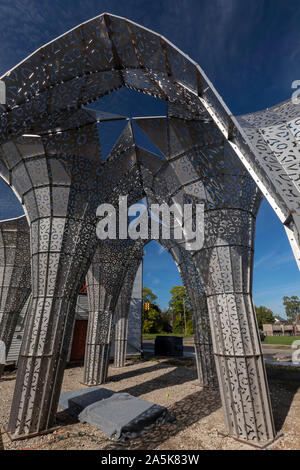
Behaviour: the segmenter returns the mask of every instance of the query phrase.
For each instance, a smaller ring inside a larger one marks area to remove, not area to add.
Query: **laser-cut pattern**
[[[21,217],[0,222],[0,340],[4,342],[6,348],[6,352],[8,352],[12,342],[14,332],[18,322],[18,318],[27,299],[30,293],[31,285],[30,256],[30,245],[29,230],[25,215]],[[0,379],[4,366],[0,365]]]
[[[126,360],[128,329],[128,317],[129,313],[133,287],[137,272],[142,260],[142,250],[131,257],[131,258],[119,296],[116,306],[115,319],[115,326],[114,330],[115,334],[114,339],[114,367],[124,367]]]
[[[136,260],[140,262],[142,255],[142,248],[143,244],[140,240],[136,241],[130,240],[107,240],[99,243],[86,278],[87,289],[89,304],[89,318],[84,367],[84,383],[88,385],[94,385],[104,383],[107,379],[110,347],[114,325],[117,321],[116,340],[121,342],[120,331],[124,310],[128,311],[129,306],[125,300],[124,293],[128,294],[131,284],[131,291],[135,276],[132,271]],[[118,299],[122,290],[120,302],[118,310],[117,305]],[[115,319],[115,314],[116,308],[118,313]],[[127,298],[130,303],[130,294]]]

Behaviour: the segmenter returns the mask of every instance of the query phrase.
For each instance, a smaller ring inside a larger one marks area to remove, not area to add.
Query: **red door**
[[[88,321],[86,320],[76,320],[75,323],[73,338],[70,361],[82,361],[84,358],[85,350],[85,346],[87,333],[87,329]]]

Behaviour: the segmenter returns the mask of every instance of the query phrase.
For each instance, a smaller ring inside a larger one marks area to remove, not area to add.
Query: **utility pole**
[[[176,312],[174,312],[174,305],[172,305],[172,331],[173,333],[175,322]]]
[[[183,296],[183,305],[184,321],[184,333],[186,336],[186,315],[185,304],[185,300]]]

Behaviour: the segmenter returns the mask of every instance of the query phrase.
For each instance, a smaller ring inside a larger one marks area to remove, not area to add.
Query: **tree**
[[[146,314],[143,323],[143,333],[156,333],[161,332],[161,323],[160,318],[161,314],[155,309],[149,309],[151,310],[145,312]]]
[[[161,312],[160,308],[159,307],[155,302],[158,297],[153,293],[151,289],[144,286],[143,285],[142,292],[142,297],[143,303],[142,316],[143,322],[148,319],[150,310],[156,310],[157,312]],[[145,308],[148,307],[147,309]]]
[[[186,334],[192,336],[194,333],[193,321],[191,317],[187,322],[186,329]]]
[[[143,328],[142,326],[143,333],[154,333],[171,332],[170,319],[168,313],[162,313],[160,307],[154,302],[157,300],[157,296],[152,292],[152,290],[144,286],[142,291],[143,303]],[[145,303],[149,304],[149,310],[145,309]]]
[[[171,332],[171,329],[168,315],[157,310],[157,309],[152,308],[148,311],[147,311],[143,321],[143,333],[167,333]]]
[[[182,334],[184,331],[184,325],[183,320],[178,314],[175,318],[173,328],[173,333]]]
[[[299,296],[293,296],[289,297],[284,295],[283,299],[283,303],[285,307],[285,309],[286,315],[290,323],[296,323],[297,318],[300,314],[300,301],[298,297]]]
[[[273,324],[275,321],[274,315],[272,311],[266,307],[264,306],[258,306],[260,307],[255,307],[255,308],[257,319],[259,329],[263,329],[263,324]]]
[[[154,304],[158,297],[153,293],[151,289],[144,286],[143,286],[142,290],[142,294],[143,302],[146,303]]]
[[[187,324],[189,320],[192,316],[191,306],[187,297],[184,286],[175,286],[169,291],[172,295],[171,299],[169,302],[169,310],[172,311],[172,325],[174,333],[183,333],[187,334]]]

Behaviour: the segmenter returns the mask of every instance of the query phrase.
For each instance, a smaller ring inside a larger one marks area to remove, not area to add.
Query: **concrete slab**
[[[116,392],[96,386],[86,388],[68,392],[61,394],[59,401],[59,406],[61,409],[78,418],[79,415],[83,409],[94,403],[110,397]]]
[[[79,421],[88,423],[98,428],[109,437],[119,441],[134,438],[146,432],[157,424],[172,422],[175,418],[168,412],[167,408],[133,396],[127,393],[118,393],[104,388],[96,387],[92,387],[63,393],[60,397],[59,407],[78,419]]]
[[[87,407],[80,413],[79,418],[81,422],[87,422],[101,430],[109,437],[119,441],[138,437],[139,435],[143,434],[156,425],[173,421],[174,417],[170,414],[166,408],[149,402],[140,398],[134,397],[127,393],[116,393],[110,397]]]

